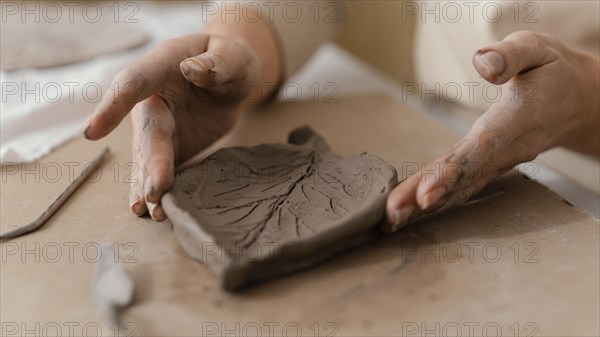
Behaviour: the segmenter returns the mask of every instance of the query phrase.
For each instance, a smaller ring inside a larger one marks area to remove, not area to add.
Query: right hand
[[[206,34],[194,34],[162,42],[143,57],[134,62],[116,76],[109,92],[103,98],[90,119],[85,135],[90,140],[102,139],[115,128],[131,110],[133,133],[133,159],[137,173],[130,188],[130,209],[139,217],[149,212],[153,220],[164,221],[166,216],[160,204],[161,197],[174,184],[174,166],[183,162],[213,143],[231,129],[246,99],[242,95],[247,84],[258,83],[261,70],[256,54],[244,42]]]

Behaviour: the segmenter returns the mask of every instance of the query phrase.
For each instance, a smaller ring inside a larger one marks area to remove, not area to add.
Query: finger
[[[397,230],[423,214],[448,208],[465,202],[488,182],[488,175],[496,177],[497,169],[490,175],[488,163],[493,162],[496,155],[494,151],[499,151],[505,147],[498,147],[497,141],[499,137],[492,133],[483,133],[473,132],[454,145],[452,151],[434,162],[408,179],[391,192],[386,205],[387,223],[382,226],[383,232],[393,232]]]
[[[387,233],[391,233],[396,231],[408,223],[409,219],[417,216],[420,212],[415,199],[416,191],[420,178],[420,173],[417,173],[401,183],[391,192],[387,199],[386,206],[386,222],[382,225],[381,230]]]
[[[137,143],[139,144],[141,157],[145,168],[144,173],[143,192],[146,203],[150,203],[160,204],[160,197],[172,186],[174,178],[174,161],[173,136],[175,128],[175,121],[171,112],[164,101],[158,95],[154,95],[136,106],[132,115],[134,126],[137,128],[136,133],[138,138]]]
[[[180,60],[184,59],[193,52],[205,49],[207,38],[201,34],[163,42],[143,57],[134,62],[116,76],[107,92],[102,99],[89,121],[89,125],[85,132],[86,139],[96,140],[105,136],[113,130],[132,109],[136,104],[148,98],[161,88],[172,73],[176,71]],[[189,47],[180,46],[187,43]]]
[[[161,222],[167,219],[167,218],[166,214],[161,206],[154,203],[148,203],[148,207],[151,218],[156,221]]]
[[[495,104],[475,122],[468,134],[454,146],[450,153],[426,168],[416,194],[417,203],[425,212],[442,207],[446,208],[466,201],[478,188],[480,181],[486,182],[498,176],[497,172],[513,166],[518,161],[529,158],[534,153],[538,153],[549,146],[543,142],[545,138],[537,130],[536,123],[531,121],[531,112],[523,109],[529,108],[521,104],[515,104],[510,98],[510,90],[504,90],[502,100]]]
[[[479,161],[483,160],[482,155],[486,154],[483,146],[477,142],[481,139],[472,132],[466,136],[454,145],[449,153],[438,159],[421,171],[421,178],[416,189],[416,202],[422,210],[428,210],[431,206],[435,204],[446,194],[451,192],[456,183],[461,179],[470,179],[467,175],[471,175],[474,173],[468,169]]]
[[[489,162],[484,166],[480,168],[481,173],[477,177],[474,183],[472,183],[471,195],[477,193],[485,187],[489,183],[496,180],[519,164],[534,161],[538,154],[542,152],[545,147],[545,143],[541,139],[541,135],[535,132],[531,132],[523,135],[517,138],[502,152],[495,155],[494,160]]]
[[[442,203],[446,207],[466,202],[472,194],[474,183],[480,180],[482,175],[487,174],[490,165],[494,163],[498,154],[502,153],[510,143],[514,136],[501,129],[496,129],[491,126],[497,126],[492,123],[489,130],[484,127],[483,123],[476,124],[466,136],[455,144],[451,152],[433,163],[423,170],[421,182],[417,188],[416,195],[417,204],[424,210],[438,209]]]
[[[133,152],[132,158],[133,160],[133,173],[130,185],[130,192],[129,196],[130,204],[130,210],[138,216],[142,216],[148,212],[144,196],[143,182],[144,176],[144,164],[141,155],[141,149],[138,141],[137,128],[134,127]]]
[[[546,35],[531,32],[521,31],[510,34],[502,41],[481,49],[473,56],[473,63],[476,69],[481,76],[491,83],[497,84],[501,84],[505,83],[518,74],[554,61],[557,59],[557,55],[550,46],[554,45],[553,39]]]
[[[250,66],[254,60],[248,48],[239,42],[212,36],[209,41],[206,52],[196,56],[184,60],[180,65],[180,69],[185,78],[195,85],[202,88],[208,88],[232,82],[236,82],[243,81],[247,76]]]

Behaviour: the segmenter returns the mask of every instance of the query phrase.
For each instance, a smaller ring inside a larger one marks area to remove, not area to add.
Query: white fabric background
[[[203,27],[200,2],[180,2],[177,7],[139,1],[139,10],[134,17],[139,23],[129,23],[134,28],[148,33],[152,38],[151,42],[143,47],[108,55],[103,55],[88,61],[66,66],[38,70],[30,69],[11,72],[1,72],[2,94],[0,100],[0,164],[33,162],[58,146],[82,133],[89,117],[97,104],[95,98],[97,85],[101,86],[103,94],[109,89],[110,83],[115,74],[135,58],[141,55],[159,41],[180,35],[197,32]],[[82,91],[86,84],[89,89],[87,95]],[[16,84],[18,89],[16,94],[11,94]],[[73,87],[71,96],[69,86]]]

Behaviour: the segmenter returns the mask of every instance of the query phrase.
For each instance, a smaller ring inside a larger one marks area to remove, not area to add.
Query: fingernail
[[[163,208],[158,205],[153,203],[148,203],[149,208],[149,212],[152,219],[160,222],[165,220],[166,219],[166,215],[162,209]]]
[[[207,57],[202,56],[195,58],[186,60],[185,63],[192,69],[197,71],[201,71],[214,68],[215,65],[213,61]]]
[[[199,66],[194,61],[190,60],[188,60],[184,61],[184,65],[185,64],[187,69],[184,69],[186,75],[187,75],[192,71],[199,71],[201,70]]]
[[[161,222],[165,220],[167,218],[162,207],[158,206],[159,207],[156,207],[153,213],[153,219],[156,221]]]
[[[131,211],[138,216],[142,216],[144,214],[141,214],[142,210],[142,206],[141,202],[138,201],[136,202],[130,206]]]
[[[505,61],[503,57],[499,53],[495,51],[489,51],[482,54],[480,53],[477,54],[478,61],[483,71],[483,72],[487,72],[487,75],[494,76],[500,75],[504,72],[505,68]]]
[[[208,69],[211,69],[215,67],[215,63],[214,62],[210,57],[205,54],[201,55],[195,60],[197,61],[203,66]]]
[[[432,205],[436,203],[445,193],[446,191],[445,187],[438,187],[426,194],[424,198],[423,210],[427,209],[428,208]]]
[[[157,204],[151,202],[147,202],[148,212],[152,219],[154,219],[156,210],[157,208]]]
[[[408,219],[412,214],[415,208],[415,206],[411,204],[403,206],[402,207],[394,211],[393,219],[394,221],[392,228],[392,232],[397,230],[405,224]]]
[[[85,129],[84,133],[84,137],[88,140],[92,140],[91,139],[89,135],[89,132],[90,126],[89,126]]]

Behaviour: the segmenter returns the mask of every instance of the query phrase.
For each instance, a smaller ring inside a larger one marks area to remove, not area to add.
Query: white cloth
[[[418,83],[422,90],[421,100],[432,97],[442,97],[451,102],[458,102],[460,109],[469,109],[479,114],[487,110],[496,99],[497,91],[478,74],[472,64],[472,58],[477,50],[503,39],[512,32],[526,30],[551,34],[570,47],[598,55],[600,54],[600,2],[583,0],[557,1],[539,1],[521,0],[450,2],[437,0],[417,1],[416,7],[411,8],[418,23],[415,50],[415,64]],[[432,91],[437,95],[425,95]]]
[[[100,56],[88,61],[59,67],[36,70],[32,69],[0,73],[1,90],[0,105],[0,164],[26,163],[34,161],[49,153],[53,149],[69,140],[82,134],[87,120],[94,110],[99,99],[98,92],[106,93],[115,74],[130,62],[144,53],[153,43],[144,47]],[[139,8],[135,15],[127,18],[138,20],[134,28],[146,32],[154,42],[201,30],[202,25],[201,4],[197,2],[185,2],[175,6],[171,6],[148,2],[136,2]],[[132,13],[131,9],[123,15]]]
[[[30,162],[38,159],[66,141],[82,133],[87,118],[93,111],[99,96],[98,92],[106,90],[110,84],[111,76],[115,74],[119,66],[125,65],[129,55],[103,57],[80,64],[44,70],[25,70],[2,75],[2,98],[0,118],[0,160],[1,164]]]

